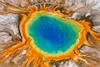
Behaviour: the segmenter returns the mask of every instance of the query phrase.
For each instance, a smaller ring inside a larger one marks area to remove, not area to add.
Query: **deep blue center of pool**
[[[77,37],[78,39],[79,30],[75,30],[75,29],[74,25],[71,24],[64,21],[63,20],[56,17],[49,16],[45,15],[41,16],[40,16],[36,18],[37,19],[31,21],[28,27],[28,32],[30,36],[31,36],[34,41],[34,42],[39,49],[47,53],[54,54],[56,54],[60,52],[64,52],[68,50],[75,42],[76,44]]]

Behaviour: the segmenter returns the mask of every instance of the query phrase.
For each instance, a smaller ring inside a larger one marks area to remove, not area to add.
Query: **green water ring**
[[[37,48],[45,53],[49,54],[54,55],[66,52],[67,51],[76,43],[79,37],[79,34],[81,30],[81,26],[76,23],[75,21],[68,19],[65,20],[58,16],[49,14],[47,13],[37,13],[35,17],[28,23],[28,27],[27,28],[29,36],[34,40],[35,46],[37,46]]]

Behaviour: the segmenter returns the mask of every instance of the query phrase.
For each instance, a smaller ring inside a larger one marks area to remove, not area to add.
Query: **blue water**
[[[33,39],[37,47],[41,50],[47,53],[52,54],[56,54],[60,52],[58,51],[63,52],[64,52],[68,50],[76,41],[78,37],[79,30],[75,30],[75,27],[71,24],[61,20],[62,19],[58,19],[60,18],[44,15],[43,16],[39,16],[38,19],[32,21],[30,25],[29,23],[28,30],[29,35],[33,38]]]

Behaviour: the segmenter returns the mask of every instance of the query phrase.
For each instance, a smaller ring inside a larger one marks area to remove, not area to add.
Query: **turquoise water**
[[[31,36],[35,43],[38,48],[43,51],[50,54],[58,54],[60,52],[64,52],[68,50],[75,42],[76,44],[76,41],[79,35],[78,36],[80,29],[75,29],[76,27],[75,25],[69,22],[67,22],[63,20],[60,18],[55,17],[51,15],[52,16],[48,15],[39,15],[41,16],[36,16],[38,17],[34,19],[36,20],[32,20],[29,25],[28,28],[28,34]]]

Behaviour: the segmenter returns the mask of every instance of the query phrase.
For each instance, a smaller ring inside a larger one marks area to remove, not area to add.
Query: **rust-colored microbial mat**
[[[87,37],[89,34],[94,40],[99,41],[100,41],[100,33],[92,30],[92,25],[90,20],[86,18],[83,18],[79,20],[75,19],[69,18],[73,13],[73,11],[69,10],[69,9],[62,12],[61,9],[60,5],[52,2],[48,2],[43,0],[40,1],[40,3],[34,4],[31,3],[30,0],[29,1],[25,1],[27,5],[27,8],[26,6],[24,7],[23,8],[15,5],[0,1],[1,4],[5,6],[5,10],[0,12],[2,13],[0,14],[13,13],[18,13],[21,20],[19,24],[19,31],[21,36],[21,40],[17,40],[12,46],[10,46],[4,50],[0,53],[1,54],[0,56],[1,60],[0,61],[2,62],[6,61],[6,59],[15,54],[19,53],[25,49],[27,50],[26,54],[24,55],[24,59],[22,64],[21,62],[21,67],[50,67],[50,61],[56,61],[72,59],[77,62],[79,61],[79,60],[84,62],[84,63],[88,64],[88,63],[83,57],[85,55],[81,55],[79,50],[84,44],[89,47],[92,46],[88,40]],[[45,3],[42,3],[43,2]]]

